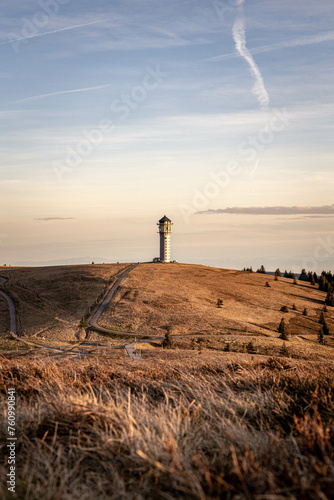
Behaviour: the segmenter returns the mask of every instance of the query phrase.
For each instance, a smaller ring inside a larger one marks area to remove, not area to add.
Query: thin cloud
[[[15,104],[19,103],[32,101],[41,99],[53,96],[66,94],[84,92],[102,89],[108,87],[112,85],[111,83],[107,83],[109,84],[104,84],[96,86],[83,88],[82,88],[60,91],[50,93],[42,94],[25,98],[16,101],[12,101],[8,104]]]
[[[255,81],[255,83],[252,91],[258,101],[262,109],[267,109],[269,104],[269,96],[265,86],[263,78],[261,72],[252,55],[248,49],[246,45],[246,36],[245,25],[242,6],[244,2],[242,1],[239,8],[239,13],[233,27],[233,39],[234,39],[236,48],[241,57],[245,59],[249,66],[252,75]]]
[[[34,35],[24,37],[20,37],[15,34],[11,33],[7,36],[12,37],[12,38],[6,41],[0,43],[0,45],[4,45],[11,44],[22,41],[39,37],[41,37],[61,32],[69,30],[76,29],[105,22],[106,21],[111,20],[109,19],[102,19],[104,20],[100,20],[82,24],[73,25],[68,27],[62,28],[59,29],[46,32],[34,34]]]
[[[253,215],[303,215],[303,216],[307,215],[311,216],[334,215],[334,205],[324,205],[326,206],[316,207],[308,206],[304,207],[302,206],[284,207],[280,206],[270,207],[228,207],[224,209],[210,209],[203,211],[199,211],[195,214],[202,214],[206,215],[217,214],[233,214],[240,215],[238,214]]]
[[[287,48],[291,48],[299,46],[304,46],[316,44],[334,40],[334,31],[330,31],[323,34],[320,34],[307,37],[302,37],[292,40],[284,42],[279,42],[274,44],[261,46],[250,49],[252,54],[257,54],[269,52],[276,50]],[[208,60],[213,61],[217,61],[226,59],[230,59],[238,57],[238,53],[229,53],[209,58]]]
[[[46,217],[44,218],[34,218],[34,220],[43,221],[47,221],[64,220],[73,220],[76,218],[70,217]]]

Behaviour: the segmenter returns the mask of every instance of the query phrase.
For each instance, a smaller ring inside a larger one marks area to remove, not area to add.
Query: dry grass
[[[291,332],[296,335],[316,334],[319,328],[317,323],[326,295],[308,283],[300,282],[294,286],[292,280],[281,278],[275,282],[273,276],[193,265],[177,264],[148,264],[137,267],[121,285],[115,303],[111,304],[101,319],[103,324],[130,331],[161,335],[165,326],[171,324],[175,333],[181,334],[194,333],[245,333],[269,335],[277,335],[277,329],[283,315]],[[334,309],[329,307],[328,320],[331,329],[334,333]],[[223,308],[217,308],[217,298],[223,299]],[[283,305],[288,306],[289,312],[283,314],[280,310]],[[306,305],[309,314],[306,318],[301,314]],[[292,311],[292,306],[295,302],[298,311]],[[270,289],[265,286],[266,281],[270,282]]]
[[[73,339],[79,322],[87,311],[94,303],[99,294],[104,290],[108,280],[127,265],[121,264],[108,264],[104,265],[88,265],[29,268],[10,268],[4,267],[0,268],[0,275],[10,279],[2,288],[10,293],[16,304],[18,315],[18,328],[21,335],[30,336],[34,335],[59,341]],[[9,321],[1,321],[1,333],[5,332],[8,328]],[[4,307],[8,316],[8,307],[0,300],[0,311]]]
[[[127,360],[115,361],[112,366],[94,358],[76,363],[41,361],[1,361],[2,378],[1,385],[3,403],[6,387],[15,385],[18,397],[17,445],[18,485],[16,498],[74,500],[99,499],[255,499],[260,500],[273,499],[324,500],[331,499],[334,486],[333,455],[333,363],[311,362],[239,355],[238,362],[231,353],[217,357],[216,353],[199,356],[193,352],[178,358],[174,356],[165,356],[136,365]],[[0,486],[0,498],[15,498],[7,493],[3,481]],[[6,427],[2,423],[1,434],[5,443]],[[1,471],[4,478],[7,470],[2,461]]]
[[[197,266],[151,264],[137,267],[123,283],[115,302],[101,318],[102,323],[150,334],[161,334],[166,325],[173,325],[175,333],[209,333],[200,345],[188,338],[176,340],[176,350],[165,350],[156,346],[141,345],[143,360],[139,365],[124,357],[118,347],[125,339],[111,339],[93,332],[89,341],[81,348],[92,352],[98,348],[100,357],[93,355],[82,360],[62,358],[63,354],[24,348],[18,354],[2,352],[0,386],[4,417],[7,388],[15,386],[17,394],[17,496],[7,492],[5,482],[0,483],[0,497],[37,500],[142,499],[313,500],[330,500],[334,486],[333,447],[334,386],[333,371],[334,363],[333,336],[327,337],[328,347],[317,344],[318,319],[325,294],[307,284],[292,285],[292,280],[281,279],[275,283],[273,277]],[[58,268],[1,270],[1,274],[9,274],[10,282],[5,285],[18,304],[20,320],[26,334],[46,337],[46,344],[73,344],[78,321],[120,266],[101,266],[73,266]],[[280,356],[282,345],[276,329],[283,314],[294,336],[287,344],[290,358]],[[5,337],[9,319],[5,302],[0,299],[2,348],[11,350],[18,343]],[[7,474],[6,445],[1,444],[4,459],[0,465],[3,478]],[[7,432],[5,419],[0,426],[1,442],[6,443]],[[326,318],[333,333],[334,308],[329,308]],[[247,354],[247,345],[251,340],[255,351]],[[225,302],[221,309],[216,308],[217,297]],[[279,310],[284,304],[290,308],[286,315]],[[223,337],[215,340],[212,333],[224,333]],[[301,316],[306,305],[310,316]],[[298,312],[290,310],[294,302]],[[228,343],[231,352],[224,352]],[[272,288],[264,287],[269,280]]]

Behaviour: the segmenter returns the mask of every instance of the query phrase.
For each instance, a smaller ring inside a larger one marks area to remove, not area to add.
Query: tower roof
[[[159,220],[159,223],[171,222],[171,221],[165,214],[164,217]]]

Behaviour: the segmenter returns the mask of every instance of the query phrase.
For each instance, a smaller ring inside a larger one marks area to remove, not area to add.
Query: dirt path
[[[98,321],[108,305],[114,296],[122,281],[127,277],[130,272],[140,264],[135,264],[117,276],[117,280],[113,285],[104,299],[96,312],[92,317],[89,323],[90,325],[86,331],[87,339],[89,335],[89,331],[91,328],[98,332],[137,337],[141,337],[146,334],[140,333],[128,332],[124,332],[99,326]],[[149,336],[144,340],[140,340],[119,346],[117,348],[124,348],[130,358],[136,361],[141,359],[140,353],[136,350],[135,345],[146,344],[165,340],[164,336],[159,337]],[[226,336],[223,334],[211,335],[199,334],[195,334],[191,335],[173,335],[173,338],[221,338]],[[271,335],[265,334],[262,335],[268,337]]]
[[[13,300],[7,293],[0,289],[0,293],[6,300],[8,304],[10,316],[10,328],[12,332],[16,332],[17,328],[16,320],[16,316],[15,305]],[[8,280],[7,278],[0,277],[0,286],[4,285]]]
[[[29,346],[38,347],[49,350],[60,352],[66,354],[85,355],[89,354],[84,353],[80,351],[73,350],[81,344],[81,343],[76,344],[69,349],[64,349],[53,347],[45,346],[45,345],[32,342],[28,341],[22,337],[20,337],[17,333],[16,308],[13,300],[7,293],[0,289],[0,293],[6,300],[8,304],[10,316],[10,327],[11,335],[17,340],[24,343]],[[6,278],[0,277],[0,287],[5,284],[9,280]]]

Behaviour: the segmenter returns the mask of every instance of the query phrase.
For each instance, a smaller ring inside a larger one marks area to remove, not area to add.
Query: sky
[[[156,222],[165,214],[173,220],[171,258],[184,262],[239,269],[264,264],[268,270],[334,269],[333,129],[334,85],[334,5],[332,0],[168,0],[93,0],[1,0],[0,57],[1,172],[0,263],[24,265],[127,261],[148,261],[159,254]]]

